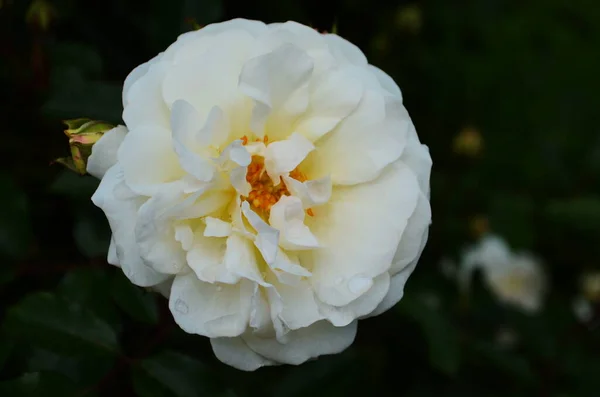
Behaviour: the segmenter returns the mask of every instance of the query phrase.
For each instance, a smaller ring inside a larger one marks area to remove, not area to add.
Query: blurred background
[[[600,292],[581,280],[600,269],[600,77],[600,7],[595,0],[439,0],[380,2],[373,0],[318,1],[132,0],[0,0],[0,303],[0,396],[138,396],[142,397],[247,396],[475,396],[597,397],[600,393],[600,326],[598,315]],[[102,212],[89,201],[98,182],[90,176],[80,176],[50,161],[70,154],[62,120],[79,116],[121,123],[121,86],[128,72],[166,48],[181,33],[209,23],[241,16],[271,22],[293,20],[330,32],[335,22],[338,34],[358,45],[375,65],[390,73],[402,89],[405,103],[423,143],[429,146],[434,163],[431,182],[433,218],[429,242],[400,303],[384,315],[361,322],[356,342],[344,352],[296,367],[286,366],[245,373],[228,367],[214,358],[207,338],[185,334],[174,324],[163,297],[131,285],[121,272],[104,261],[111,233]],[[488,233],[499,235],[515,251],[529,251],[539,258],[548,286],[539,310],[527,312],[500,302],[476,273],[469,294],[459,288],[455,275],[464,249]]]

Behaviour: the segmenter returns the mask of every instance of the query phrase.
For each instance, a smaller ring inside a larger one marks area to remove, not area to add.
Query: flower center
[[[264,157],[257,155],[251,156],[251,162],[247,169],[246,180],[251,186],[251,190],[247,197],[243,197],[254,209],[263,212],[268,212],[275,203],[284,195],[290,196],[291,194],[280,176],[280,182],[276,187],[266,171],[264,163]],[[303,183],[308,178],[296,168],[290,172],[289,176]],[[244,145],[248,144],[248,138],[245,136],[241,138]],[[268,139],[265,135],[264,140],[256,139],[257,142],[268,143]],[[313,216],[312,209],[307,209],[306,212],[309,216]]]

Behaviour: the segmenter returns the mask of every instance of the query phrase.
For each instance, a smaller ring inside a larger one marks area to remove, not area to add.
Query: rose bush
[[[105,213],[113,233],[108,258],[109,263],[119,266],[135,285],[160,289],[167,298],[175,321],[184,331],[209,337],[218,359],[243,371],[280,363],[299,364],[316,356],[340,352],[354,341],[357,319],[382,313],[401,299],[406,280],[415,267],[426,240],[431,217],[429,201],[429,176],[432,163],[427,147],[421,144],[403,103],[400,90],[389,76],[369,63],[357,47],[335,34],[322,34],[297,23],[270,24],[240,19],[211,25],[182,35],[165,51],[131,71],[123,86],[124,123],[104,135],[94,146],[86,170],[102,180],[92,199]]]

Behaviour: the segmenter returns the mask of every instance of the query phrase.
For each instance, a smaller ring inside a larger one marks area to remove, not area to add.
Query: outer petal
[[[178,193],[166,189],[162,192],[154,196],[141,206],[138,213],[138,218],[135,227],[135,237],[140,250],[140,254],[146,264],[159,272],[167,274],[178,274],[186,265],[186,254],[182,246],[176,239],[176,233],[174,219],[163,216],[163,211],[176,203],[179,197]]]
[[[125,123],[130,131],[144,125],[151,125],[165,128],[169,128],[169,110],[162,97],[161,88],[164,79],[167,72],[171,67],[170,63],[161,61],[157,61],[150,65],[147,72],[132,83],[127,92],[126,97],[126,103],[122,116]]]
[[[264,134],[267,119],[273,111],[275,119],[270,121],[280,129],[292,120],[291,118],[305,111],[308,104],[308,82],[313,69],[313,62],[305,52],[290,44],[286,44],[273,51],[252,59],[245,64],[239,80],[239,88],[246,95],[255,100],[255,104],[251,124],[252,131],[260,137]],[[273,138],[273,133],[277,133],[276,138],[287,135],[288,131],[278,131],[274,128],[268,132]]]
[[[418,254],[411,263],[406,266],[399,272],[392,276],[389,289],[387,294],[385,297],[373,312],[366,316],[367,317],[376,316],[383,313],[392,307],[402,299],[404,292],[404,288],[409,276],[411,275],[415,268],[428,239],[428,233],[426,231],[422,238],[421,247]]]
[[[423,236],[427,233],[428,228],[431,223],[431,209],[429,201],[424,193],[420,193],[416,209],[409,219],[393,260],[393,264],[390,270],[391,275],[395,274],[411,263],[415,258],[419,256],[422,249]]]
[[[341,63],[349,63],[358,66],[367,66],[368,62],[366,57],[362,51],[355,45],[336,34],[325,34],[324,38],[337,61]]]
[[[306,113],[302,115],[298,124],[296,125],[295,130],[313,142],[323,136],[334,128],[357,107],[361,99],[363,91],[363,86],[361,76],[357,74],[355,68],[343,68],[330,71],[317,78],[312,80],[310,90],[310,98],[309,107]]]
[[[417,181],[413,173],[403,163],[397,162],[391,166],[378,178],[372,182],[349,187],[337,187],[334,191],[330,202],[315,211],[315,217],[306,220],[323,248],[301,255],[301,260],[313,273],[311,280],[320,300],[334,306],[343,306],[357,298],[370,288],[373,278],[389,270],[400,239],[417,204],[419,191]]]
[[[372,65],[368,65],[368,69],[374,74],[382,88],[392,95],[396,96],[402,99],[402,94],[399,87],[391,77],[386,73],[377,67]]]
[[[248,46],[252,45],[254,39],[246,33],[240,31],[235,40],[216,46],[217,42],[201,56],[196,56],[189,60],[172,65],[167,72],[162,85],[162,95],[166,104],[171,105],[177,100],[184,100],[191,104],[200,115],[200,119],[204,122],[213,107],[218,106],[225,114],[227,119],[233,119],[237,116],[233,113],[240,102],[245,100],[241,92],[237,90],[238,81],[242,67],[248,56]],[[232,46],[239,49],[234,51]]]
[[[133,84],[147,73],[152,61],[148,61],[139,65],[130,72],[126,78],[123,85],[122,97],[122,101],[123,107],[126,107],[129,101],[128,97],[130,89]]]
[[[261,367],[266,366],[276,365],[277,363],[267,359],[250,349],[244,340],[240,337],[236,337],[232,338],[213,338],[210,340],[215,356],[224,363],[238,369],[245,371],[253,371]]]
[[[319,321],[308,327],[289,332],[287,335],[287,343],[283,344],[279,342],[274,338],[261,338],[251,334],[244,334],[243,338],[249,347],[254,351],[270,360],[281,363],[287,364],[298,365],[312,358],[324,355],[340,353],[353,343],[356,334],[357,326],[355,321],[345,327],[335,327],[326,321]]]
[[[261,38],[259,45],[263,47],[258,51],[265,52],[269,52],[285,44],[290,44],[300,49],[308,54],[314,63],[314,74],[318,75],[334,66],[335,61],[322,34],[311,28],[293,21],[288,21],[284,23],[273,23],[268,25],[269,33]]]
[[[163,184],[177,180],[185,174],[179,165],[177,157],[171,146],[170,131],[157,127],[142,127],[131,131],[126,136],[118,151],[118,158],[123,170],[126,183],[136,193],[149,196],[156,194]]]
[[[155,285],[167,279],[168,275],[161,274],[146,266],[140,257],[138,245],[135,240],[134,230],[137,217],[138,208],[143,204],[144,199],[139,197],[123,200],[117,199],[114,194],[116,186],[123,183],[123,175],[119,166],[115,165],[107,171],[92,198],[93,203],[104,211],[111,227],[114,252],[125,275],[135,284],[141,286],[150,286]],[[111,253],[111,263],[116,261]]]
[[[421,190],[429,199],[430,183],[430,176],[432,165],[432,160],[427,146],[420,143],[418,136],[412,122],[409,127],[407,147],[404,151],[401,158],[403,162],[409,166],[417,176]]]
[[[376,316],[383,313],[388,310],[401,300],[404,294],[404,287],[410,275],[416,266],[417,262],[415,261],[391,278],[390,282],[389,291],[388,293],[375,310],[366,317]]]
[[[108,263],[115,266],[120,267],[121,267],[119,261],[117,254],[117,249],[115,241],[113,236],[111,236],[111,240],[109,246],[107,260]]]
[[[123,126],[119,125],[104,134],[92,147],[92,152],[88,159],[87,168],[87,172],[97,178],[101,179],[110,167],[111,168],[117,161],[117,152],[127,133],[127,128]]]
[[[395,161],[401,156],[405,146],[409,128],[412,123],[405,109],[400,102],[392,97],[386,97],[377,91],[367,90],[364,95],[357,110],[344,120],[339,126],[316,143],[317,149],[306,159],[307,172],[315,179],[329,174],[334,185],[339,184],[350,185],[372,180],[381,174],[385,167]]]
[[[235,19],[224,22],[214,23],[206,26],[199,30],[188,32],[179,36],[176,42],[171,45],[165,52],[165,58],[181,63],[197,57],[208,49],[215,47],[228,47],[233,51],[239,52],[254,47],[243,40],[238,39],[240,35],[250,38],[255,38],[263,34],[267,31],[267,27],[263,22],[244,19]]]
[[[336,326],[345,326],[357,319],[369,314],[374,311],[386,296],[390,288],[390,278],[389,273],[385,272],[374,279],[372,287],[366,292],[358,298],[347,305],[339,307],[332,306],[321,303],[320,310],[331,323]]]
[[[193,272],[188,274],[176,276],[172,285],[169,306],[176,322],[185,332],[203,335],[211,338],[222,337],[234,337],[243,333],[247,329],[250,313],[250,304],[252,293],[252,283],[247,281],[232,285],[226,284],[216,284],[206,283],[198,280]]]
[[[303,280],[293,286],[284,284],[277,284],[276,288],[281,298],[283,305],[279,317],[291,331],[307,327],[325,318],[320,311],[311,285],[307,280]],[[349,322],[343,325],[347,325]]]

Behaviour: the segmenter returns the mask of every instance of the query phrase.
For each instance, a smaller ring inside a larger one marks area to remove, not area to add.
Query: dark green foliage
[[[239,3],[221,0],[111,0],[99,1],[45,0],[56,10],[47,31],[24,20],[32,0],[0,1],[0,163],[0,302],[0,397],[138,396],[143,397],[349,396],[464,397],[595,397],[600,395],[600,322],[579,323],[571,311],[571,301],[578,293],[578,278],[584,270],[600,269],[600,100],[600,7],[592,0],[509,0],[382,2],[360,0],[317,2],[265,0]],[[83,116],[115,123],[121,122],[121,85],[128,72],[164,49],[195,22],[201,25],[237,17],[257,18],[269,22],[293,20],[330,30],[335,18],[339,34],[357,44],[374,64],[388,72],[398,83],[422,142],[429,146],[435,163],[431,179],[433,218],[429,242],[400,303],[386,314],[361,322],[356,342],[343,353],[294,367],[265,368],[253,373],[240,372],[217,361],[206,338],[184,334],[174,323],[163,296],[132,285],[118,268],[105,263],[111,233],[102,212],[89,201],[99,182],[48,164],[52,160],[69,154],[61,119]],[[514,249],[533,252],[543,259],[552,284],[542,312],[531,317],[499,304],[476,278],[469,298],[460,294],[454,282],[443,277],[439,264],[442,258],[458,259],[463,248],[474,241],[471,219],[477,215],[488,220],[490,230],[503,236]],[[453,142],[459,132],[470,125],[480,132],[483,144],[479,154],[471,157],[455,153]],[[512,343],[499,343],[498,334],[507,329],[516,337]],[[401,14],[407,5],[414,5],[420,16]]]

